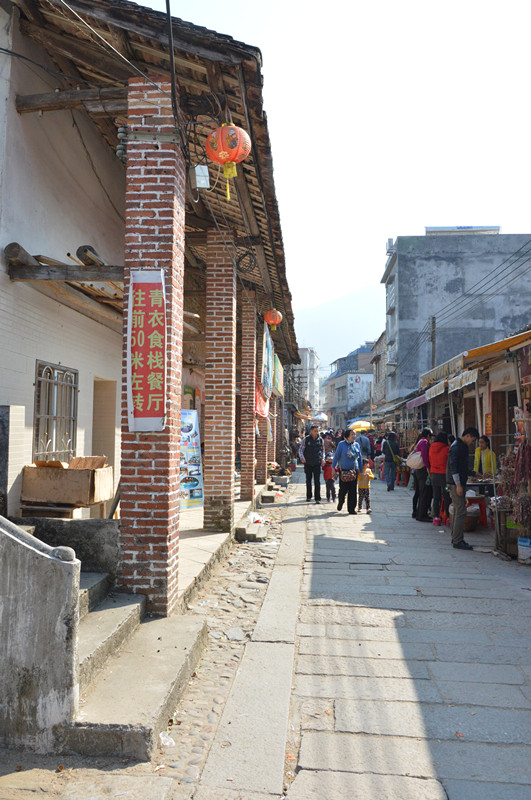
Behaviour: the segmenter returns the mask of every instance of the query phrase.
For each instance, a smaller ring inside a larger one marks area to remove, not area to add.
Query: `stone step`
[[[144,596],[117,593],[106,598],[80,621],[78,639],[79,675],[79,687],[80,693],[84,692],[94,677],[103,667],[108,660],[124,643],[132,634],[144,617],[146,601]]]
[[[81,572],[80,578],[79,597],[79,617],[80,621],[103,600],[111,589],[112,581],[110,577],[107,573],[86,572]]]
[[[174,714],[181,696],[196,666],[207,641],[207,627],[204,620],[183,616],[172,616],[146,620],[140,624],[125,646],[111,658],[81,698],[77,718],[72,724],[57,725],[54,729],[57,751],[63,753],[76,753],[92,756],[119,756],[145,761],[150,759],[159,742],[159,733],[166,729],[169,718]]]
[[[275,496],[276,496],[274,491],[263,491],[260,496],[260,504],[262,505],[269,504],[273,504],[275,501]]]

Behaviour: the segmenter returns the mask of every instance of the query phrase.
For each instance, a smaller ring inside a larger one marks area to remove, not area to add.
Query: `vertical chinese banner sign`
[[[163,270],[132,270],[129,297],[129,306],[127,340],[127,386],[129,431],[162,431],[165,426],[166,404],[166,313],[164,279]]]

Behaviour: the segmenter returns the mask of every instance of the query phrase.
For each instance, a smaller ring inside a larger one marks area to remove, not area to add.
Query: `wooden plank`
[[[88,297],[79,291],[62,282],[42,281],[27,281],[25,285],[29,286],[52,299],[77,312],[120,334],[123,332],[123,316],[119,311],[107,304],[102,304]]]
[[[71,59],[88,70],[97,70],[102,73],[110,76],[114,79],[125,82],[136,72],[116,55],[107,54],[103,48],[65,34],[45,29],[39,26],[21,19],[19,24],[22,33],[51,51]]]
[[[168,39],[165,23],[160,12],[152,24],[148,14],[143,13],[144,9],[139,8],[135,19],[135,13],[128,8],[124,11],[119,7],[115,7],[110,4],[104,6],[78,0],[69,0],[69,5],[79,13],[90,19],[96,20],[112,27],[116,26],[126,31],[155,41],[167,49],[168,45]],[[185,38],[186,34],[180,27],[179,22],[173,19],[173,35],[174,45],[177,50],[209,60],[232,65],[240,64],[244,57],[249,57],[248,53],[237,54],[229,49],[229,41],[223,43],[217,42],[211,37],[204,36],[208,41],[205,45],[197,43],[198,35],[193,35],[195,42]],[[61,6],[60,0],[49,0],[51,5]],[[130,41],[131,46],[135,48],[135,41]],[[219,50],[213,49],[219,46]]]
[[[105,109],[106,105],[105,101],[116,100],[126,101],[122,108],[126,109],[127,87],[101,87],[97,89],[70,90],[30,95],[16,95],[15,102],[17,111],[21,114],[39,111],[46,112],[71,108],[83,108],[85,103],[90,102],[101,105]]]
[[[123,281],[124,271],[124,266],[105,266],[70,264],[39,264],[35,266],[20,265],[9,263],[8,271],[10,279],[14,281],[64,281],[77,282],[100,281]]]

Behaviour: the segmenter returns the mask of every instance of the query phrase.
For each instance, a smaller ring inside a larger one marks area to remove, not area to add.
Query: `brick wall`
[[[124,298],[124,331],[127,330],[128,306],[127,301],[131,269],[163,269],[165,273],[167,327],[167,423],[163,432],[143,433],[129,432],[127,423],[126,378],[126,335],[124,335],[123,366],[121,498],[121,537],[123,553],[122,585],[131,592],[147,594],[149,610],[168,615],[175,608],[177,597],[179,524],[179,478],[184,246],[184,223],[185,165],[178,143],[148,140],[144,141],[128,140],[127,163]],[[150,134],[172,134],[174,129],[169,83],[161,83],[164,94],[140,77],[129,80],[128,103],[129,131]]]
[[[207,235],[206,299],[205,376],[204,459],[204,529],[231,531],[234,524],[235,417],[236,367],[236,270],[226,246],[231,240],[228,232],[221,234],[215,229],[209,229]]]
[[[241,334],[242,338],[241,349],[241,500],[254,500],[256,443],[254,410],[255,406],[256,354],[257,347],[256,340],[256,311],[254,303],[254,293],[248,290],[243,292],[241,300],[242,308]]]

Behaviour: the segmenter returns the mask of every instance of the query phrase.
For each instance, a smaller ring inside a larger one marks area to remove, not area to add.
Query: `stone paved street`
[[[500,560],[488,552],[462,552],[451,549],[449,531],[411,519],[411,493],[402,487],[389,494],[383,481],[372,481],[372,515],[338,513],[332,503],[306,504],[304,486],[298,486],[283,526],[307,516],[306,546],[292,705],[292,730],[288,750],[297,757],[289,769],[296,774],[287,795],[290,800],[499,800],[528,800],[531,796],[531,569]],[[490,536],[478,531],[466,535],[471,544],[486,544]]]
[[[0,751],[0,800],[26,800],[38,796],[64,800],[105,800],[114,796],[134,800],[464,800],[530,800],[531,772],[531,569],[495,558],[487,548],[491,533],[467,533],[468,540],[485,551],[462,552],[451,549],[449,531],[411,520],[411,494],[405,487],[388,494],[382,481],[372,482],[372,515],[338,513],[332,503],[306,503],[300,468],[294,475],[285,501],[263,511],[270,521],[267,542],[235,545],[187,610],[207,618],[210,643],[176,711],[172,736],[176,746],[160,748],[151,762],[138,764],[117,759],[42,756],[16,751]]]

